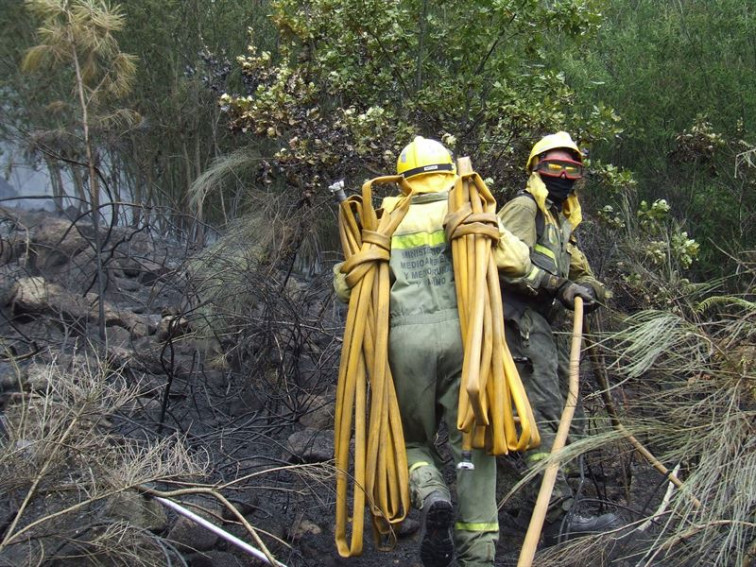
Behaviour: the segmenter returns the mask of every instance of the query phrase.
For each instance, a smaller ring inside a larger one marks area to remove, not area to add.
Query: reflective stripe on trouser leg
[[[489,455],[483,450],[473,450],[472,461],[475,466],[475,470],[460,470],[457,474],[457,488],[459,505],[458,520],[455,524],[454,539],[458,562],[461,567],[492,567],[494,563],[495,553],[499,535],[498,514],[496,498],[496,464],[495,457]],[[459,456],[455,450],[455,460],[459,462]]]
[[[475,467],[471,470],[457,470],[458,513],[454,533],[455,547],[459,566],[490,567],[494,564],[495,551],[499,533],[498,516],[496,497],[496,459],[482,450],[473,450],[470,458]],[[453,420],[448,425],[450,429],[450,443],[456,464],[461,460],[462,435],[456,428],[456,400],[454,400]]]

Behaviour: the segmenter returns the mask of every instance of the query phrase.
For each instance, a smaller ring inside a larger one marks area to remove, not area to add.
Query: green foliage
[[[133,193],[133,201],[146,207],[144,212],[136,211],[135,220],[158,221],[180,231],[188,231],[196,226],[192,216],[199,216],[201,221],[224,223],[230,213],[226,204],[214,194],[204,203],[201,211],[192,208],[187,197],[187,190],[217,156],[234,149],[228,145],[224,129],[218,123],[219,110],[215,104],[218,94],[230,79],[230,68],[225,52],[242,48],[246,26],[262,18],[263,11],[255,18],[256,6],[241,0],[210,2],[195,0],[149,0],[124,3],[128,32],[123,44],[146,63],[138,70],[132,101],[145,120],[138,129],[133,130],[121,141],[122,171]],[[162,215],[163,206],[171,209]]]
[[[111,2],[111,8],[120,14],[122,31],[117,34],[123,51],[134,54],[139,60],[130,95],[121,104],[137,112],[99,112],[91,125],[99,156],[113,197],[136,205],[128,219],[136,224],[142,219],[159,224],[161,229],[192,227],[186,192],[191,183],[215,157],[228,149],[226,130],[218,121],[217,95],[235,78],[223,53],[240,51],[244,45],[244,30],[251,24],[264,31],[271,26],[266,19],[265,2],[250,3],[242,0],[207,2],[199,0],[146,0],[138,2]],[[1,120],[0,136],[23,141],[23,148],[50,171],[53,181],[71,166],[50,163],[47,156],[54,154],[76,162],[83,161],[84,150],[76,130],[77,113],[71,91],[74,66],[62,66],[54,73],[20,74],[20,53],[32,41],[34,28],[42,20],[30,19],[22,0],[8,0],[0,11],[0,21],[7,32],[0,41],[0,64],[4,72],[0,81]],[[228,211],[217,195],[212,195],[202,211],[211,221],[224,220]],[[55,8],[70,6],[83,13],[106,6],[99,2],[60,2],[56,1],[38,3]],[[70,174],[78,189],[86,181],[79,170]],[[83,65],[84,77],[90,67]]]
[[[701,246],[699,273],[717,276],[733,269],[730,261],[722,257],[721,248],[735,254],[756,244],[754,231],[745,230],[746,223],[753,224],[756,204],[744,181],[731,177],[737,155],[752,146],[756,122],[756,76],[753,72],[756,22],[756,9],[738,0],[674,2],[655,0],[611,0],[605,3],[602,24],[592,49],[578,55],[559,44],[553,56],[563,62],[568,83],[588,101],[602,102],[618,109],[625,127],[621,135],[595,145],[595,156],[636,172],[639,196],[650,201],[665,198],[674,203],[678,220],[685,222]]]
[[[690,236],[673,216],[673,208],[666,200],[660,199],[650,202],[642,200],[637,204],[634,191],[628,191],[620,195],[620,205],[605,205],[596,211],[598,222],[598,240],[603,243],[610,242],[614,244],[611,257],[608,261],[606,277],[615,290],[618,304],[623,311],[633,311],[639,308],[668,309],[676,310],[678,299],[693,294],[695,286],[689,280],[691,268],[699,258],[700,244]],[[607,246],[602,246],[598,253],[607,253]]]
[[[124,17],[118,7],[110,7],[106,3],[89,0],[73,0],[56,2],[47,0],[26,0],[26,7],[42,20],[37,32],[41,42],[27,51],[22,68],[29,70],[52,68],[71,64],[79,68],[81,81],[87,90],[89,104],[95,104],[106,96],[119,97],[130,90],[135,72],[135,57],[120,51],[114,34],[124,28]]]
[[[687,163],[706,162],[712,159],[717,151],[725,147],[726,142],[722,134],[715,132],[707,117],[699,114],[691,127],[675,137],[675,147],[671,155],[672,159],[679,163]]]
[[[37,74],[40,81],[48,74],[56,75],[62,79],[45,93],[50,103],[49,108],[65,110],[65,128],[76,133],[81,139],[73,153],[74,161],[85,163],[87,171],[88,198],[84,193],[81,182],[76,183],[81,201],[90,205],[94,211],[99,213],[100,191],[99,167],[101,162],[95,137],[95,129],[102,137],[108,126],[134,124],[139,117],[132,111],[114,106],[115,101],[130,92],[136,69],[135,57],[121,51],[115,34],[123,30],[124,18],[120,8],[92,0],[25,0],[24,6],[40,21],[36,34],[39,43],[27,49],[21,64],[21,71]],[[53,161],[65,161],[68,153],[43,142],[41,152]],[[40,137],[49,139],[57,137],[44,132]],[[82,173],[74,170],[75,179],[81,179]],[[58,206],[62,202],[58,194]]]
[[[632,171],[625,169],[621,169],[614,165],[593,159],[586,161],[590,177],[588,185],[610,196],[617,196],[637,190],[637,181]]]
[[[655,0],[613,0],[605,3],[601,30],[592,49],[586,59],[576,58],[568,51],[566,65],[569,76],[576,86],[590,92],[595,98],[618,108],[627,126],[619,157],[624,164],[644,158],[664,157],[674,136],[690,125],[698,114],[711,116],[717,129],[733,134],[739,121],[747,132],[756,127],[756,99],[753,95],[756,84],[756,78],[752,72],[753,32],[756,25],[756,9],[737,0],[674,2]]]
[[[600,18],[595,1],[583,0],[554,3],[483,0],[462,5],[424,0],[313,0],[309,1],[281,0],[272,3],[272,19],[281,38],[277,54],[262,49],[253,34],[247,55],[238,58],[248,91],[242,95],[225,94],[220,101],[234,129],[275,143],[274,173],[283,174],[289,183],[308,190],[336,177],[347,176],[355,183],[364,175],[391,172],[397,153],[416,133],[445,140],[458,155],[471,155],[477,168],[498,185],[514,185],[535,136],[558,129],[569,129],[585,142],[612,136],[618,127],[616,114],[604,106],[582,107],[560,71],[547,65],[547,45],[553,37],[563,37],[576,50],[597,31]]]
[[[716,308],[727,307],[736,307],[741,309],[750,315],[756,313],[756,302],[750,301],[739,297],[727,296],[712,296],[701,302],[697,307],[697,311],[702,313]]]
[[[3,8],[0,12],[0,24],[5,32],[0,35],[0,100],[2,104],[0,108],[0,131],[8,136],[7,128],[17,124],[24,112],[33,109],[33,105],[23,106],[23,101],[31,98],[33,102],[34,90],[24,88],[29,81],[27,76],[25,81],[21,79],[18,69],[24,52],[31,46],[35,29],[33,21],[28,17],[22,0],[4,2]]]

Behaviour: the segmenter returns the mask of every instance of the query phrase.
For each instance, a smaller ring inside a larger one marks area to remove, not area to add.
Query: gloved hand
[[[589,286],[579,284],[569,281],[567,281],[560,286],[557,293],[557,297],[562,304],[570,310],[574,310],[575,302],[575,297],[581,297],[583,300],[584,313],[589,313],[599,307],[594,290]]]

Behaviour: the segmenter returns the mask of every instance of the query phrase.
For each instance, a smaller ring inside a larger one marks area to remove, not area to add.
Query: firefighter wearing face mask
[[[456,426],[463,353],[450,244],[447,240],[443,223],[448,211],[449,192],[457,178],[451,154],[440,142],[417,136],[401,153],[397,162],[397,173],[406,179],[414,194],[408,212],[391,237],[390,267],[392,277],[390,303],[389,359],[396,390],[406,447],[412,503],[422,511],[423,529],[420,544],[420,557],[425,567],[447,567],[456,554],[457,563],[464,567],[492,567],[499,530],[496,497],[496,460],[484,450],[472,450],[473,470],[457,470],[457,511],[453,509],[451,495],[443,474],[443,460],[435,444],[440,425],[444,422],[449,433],[449,444],[455,464],[462,459],[462,437]],[[500,274],[514,278],[523,276],[530,267],[527,246],[507,231],[502,231],[494,256]],[[338,264],[334,269],[334,287],[340,299],[348,300],[349,291]],[[381,204],[385,215],[398,204],[399,197],[386,197]]]
[[[532,265],[528,274],[521,278],[502,278],[507,343],[516,361],[541,434],[541,447],[525,453],[526,464],[531,465],[547,456],[555,438],[566,397],[569,372],[566,341],[557,337],[554,328],[565,308],[573,310],[575,297],[583,298],[585,312],[590,312],[608,297],[606,289],[595,277],[586,258],[577,245],[574,232],[582,219],[580,203],[574,188],[583,175],[582,152],[567,132],[558,132],[541,138],[533,147],[526,165],[529,176],[526,187],[502,208],[498,215],[502,225],[528,246]],[[616,519],[609,514],[595,518],[567,514],[567,522],[562,521],[572,505],[572,493],[561,471],[552,495],[544,532],[547,538],[553,531],[604,531]],[[534,503],[538,490],[538,483],[533,482],[526,488],[528,499]],[[578,412],[570,434],[577,435],[581,430],[582,412]],[[531,510],[521,510],[518,522],[527,526]]]

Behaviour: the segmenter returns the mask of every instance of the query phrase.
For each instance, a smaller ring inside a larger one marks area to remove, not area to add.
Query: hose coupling
[[[345,184],[344,179],[340,179],[329,186],[328,189],[335,198],[340,203],[346,200],[346,195],[344,189]]]
[[[472,462],[471,457],[472,459],[471,451],[462,451],[462,457],[460,461],[457,465],[457,470],[473,470],[476,468]]]

